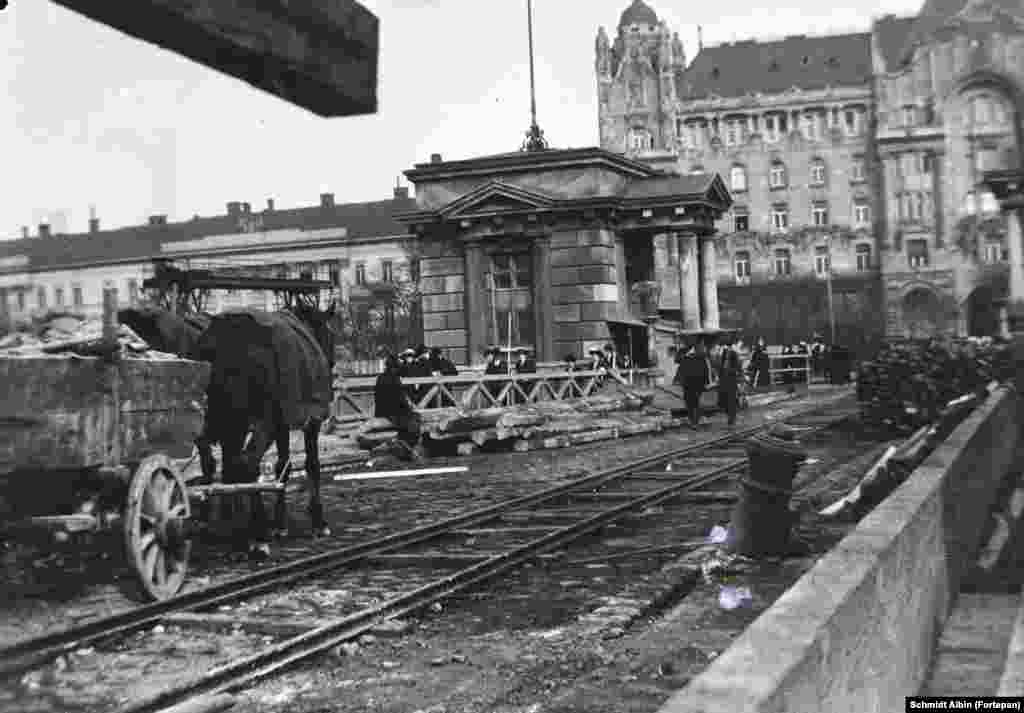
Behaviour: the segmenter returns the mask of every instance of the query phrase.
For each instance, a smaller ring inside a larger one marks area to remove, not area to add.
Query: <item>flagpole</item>
[[[526,133],[526,139],[521,148],[524,151],[539,151],[548,149],[548,145],[542,131],[537,124],[536,111],[535,86],[534,57],[532,22],[532,0],[527,0],[529,61],[530,73],[531,127]]]

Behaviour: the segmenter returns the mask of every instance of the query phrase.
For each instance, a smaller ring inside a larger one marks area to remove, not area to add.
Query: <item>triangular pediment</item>
[[[557,200],[546,193],[498,181],[493,181],[477,188],[447,205],[439,211],[444,218],[449,219],[462,217],[531,211],[551,208]]]

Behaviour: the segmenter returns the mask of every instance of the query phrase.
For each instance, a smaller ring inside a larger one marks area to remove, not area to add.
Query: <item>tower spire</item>
[[[528,34],[530,69],[531,126],[526,133],[526,138],[521,148],[524,151],[539,151],[548,149],[548,145],[542,131],[537,124],[536,112],[534,66],[533,38],[532,27],[532,0],[527,0],[528,22]]]

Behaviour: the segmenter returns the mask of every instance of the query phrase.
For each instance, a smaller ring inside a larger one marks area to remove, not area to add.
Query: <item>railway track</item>
[[[36,668],[61,655],[84,647],[98,645],[157,625],[176,615],[214,611],[235,603],[345,569],[428,562],[442,572],[430,582],[375,605],[362,608],[255,653],[208,671],[204,675],[122,708],[122,713],[155,712],[202,694],[235,691],[361,635],[389,619],[406,616],[539,558],[557,559],[559,550],[624,518],[713,484],[746,466],[742,440],[770,425],[770,423],[582,477],[567,483],[428,525],[352,546],[315,555],[60,632],[28,640],[0,650],[0,675],[8,677]],[[818,404],[781,420],[797,425],[806,420],[808,430],[824,429],[855,414],[855,408],[820,414],[836,404]],[[494,535],[513,540],[532,534],[541,535],[524,543],[493,544]],[[481,551],[479,539],[490,543],[491,550]],[[417,551],[424,546],[441,547],[430,552]]]

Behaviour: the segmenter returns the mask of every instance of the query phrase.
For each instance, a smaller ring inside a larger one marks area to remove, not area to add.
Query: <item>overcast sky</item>
[[[261,209],[271,197],[279,208],[317,203],[320,192],[334,192],[338,203],[388,198],[400,172],[438,152],[448,159],[516,150],[529,123],[528,64],[525,0],[363,0],[382,22],[378,114],[366,117],[323,119],[181,57],[139,41],[43,0],[13,0],[0,15],[0,46],[7,48],[0,70],[0,84],[6,84],[8,110],[0,114],[0,151],[5,169],[0,180],[0,237],[18,237],[21,227],[49,219],[57,230],[84,231],[93,204],[104,228],[141,222],[150,214],[167,214],[174,220],[224,212],[226,201],[246,201]],[[554,147],[597,145],[594,37],[601,24],[612,34],[627,0],[534,0],[538,120]],[[750,0],[697,3],[675,0],[651,5],[680,34],[689,60],[696,52],[696,25],[702,24],[705,44],[789,34],[868,30],[872,16],[916,13],[922,0],[846,0],[843,7],[815,0],[788,0],[789,6],[752,10]]]

